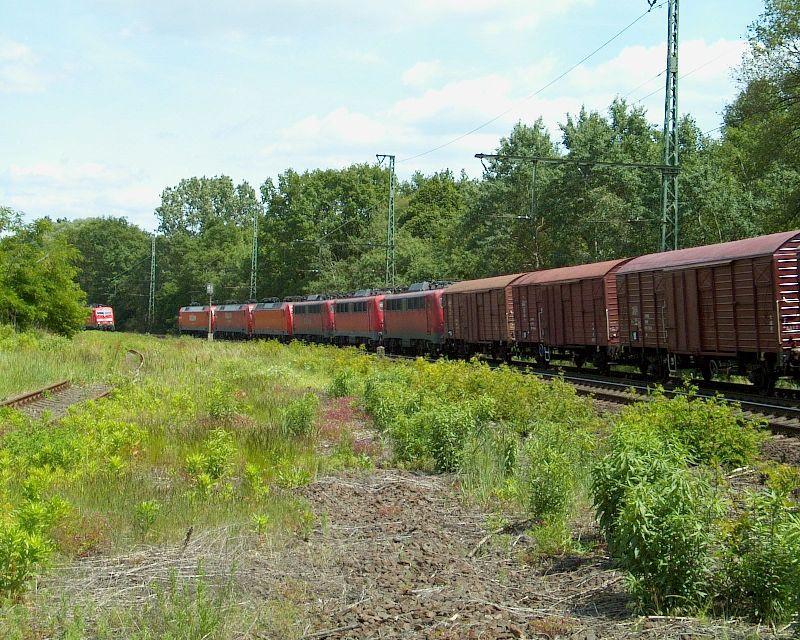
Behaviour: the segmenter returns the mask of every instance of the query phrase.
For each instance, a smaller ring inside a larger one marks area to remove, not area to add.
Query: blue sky
[[[30,0],[0,0],[0,203],[36,216],[124,215],[148,229],[155,226],[153,212],[162,189],[186,176],[226,174],[256,185],[288,168],[336,167],[374,159],[375,153],[395,153],[401,160],[437,146],[501,113],[508,113],[480,131],[438,151],[397,165],[401,176],[448,167],[479,174],[475,152],[490,152],[518,119],[530,122],[541,115],[555,134],[566,113],[586,108],[604,110],[615,95],[629,95],[631,102],[656,91],[643,101],[654,123],[663,120],[663,77],[653,79],[665,66],[666,7],[657,8],[599,54],[534,99],[523,100],[645,11],[646,0],[227,0]],[[681,112],[691,112],[706,131],[719,126],[721,110],[737,90],[733,72],[744,50],[747,26],[762,10],[761,0],[683,0],[681,20]]]

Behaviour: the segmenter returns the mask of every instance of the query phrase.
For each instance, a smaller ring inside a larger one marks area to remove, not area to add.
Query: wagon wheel
[[[702,377],[704,381],[709,382],[713,379],[715,372],[716,367],[714,366],[715,364],[711,359],[705,358],[701,360],[699,369]]]
[[[586,358],[585,354],[581,353],[575,353],[573,359],[574,364],[577,369],[582,370],[586,362]]]
[[[771,368],[765,365],[761,365],[749,371],[748,378],[752,384],[758,388],[762,394],[769,395],[773,393],[777,382],[778,376],[776,372]]]

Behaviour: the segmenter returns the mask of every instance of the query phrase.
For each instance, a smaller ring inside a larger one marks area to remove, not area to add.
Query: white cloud
[[[30,93],[39,92],[44,89],[47,77],[40,70],[37,58],[28,46],[15,41],[0,37],[0,92],[9,93]]]
[[[518,120],[532,122],[541,116],[555,139],[561,138],[558,123],[563,122],[567,113],[576,113],[582,106],[604,112],[615,96],[624,95],[639,85],[645,84],[629,97],[629,103],[655,90],[655,94],[644,102],[654,123],[660,124],[663,107],[663,77],[651,83],[644,83],[664,68],[666,44],[651,47],[635,46],[625,48],[614,58],[596,65],[584,65],[540,95],[524,99],[558,73],[559,67],[553,59],[542,60],[535,66],[449,82],[395,102],[382,111],[367,114],[343,107],[322,115],[309,116],[284,129],[278,142],[267,149],[266,154],[282,154],[282,166],[338,166],[362,159],[369,160],[376,151],[392,151],[402,158],[445,144],[478,125],[502,115],[487,126],[433,154],[409,162],[408,170],[431,170],[440,167],[474,167],[473,154],[479,151],[490,152]],[[719,111],[736,94],[730,69],[738,64],[747,43],[736,40],[721,40],[711,43],[693,39],[682,44],[682,110],[693,114],[704,129],[716,126]],[[407,70],[403,80],[412,87],[419,86],[432,63],[422,62]],[[435,71],[445,73],[438,64]],[[477,0],[475,6],[484,6]]]
[[[133,221],[151,229],[155,226],[152,212],[159,203],[161,187],[143,178],[140,173],[96,162],[72,163],[66,161],[59,163],[38,163],[27,165],[11,165],[6,171],[0,172],[0,203],[22,211],[30,216],[44,216],[73,218],[94,215],[108,215],[127,216]]]
[[[406,86],[423,87],[430,85],[432,81],[438,79],[442,74],[443,70],[441,62],[437,59],[432,61],[422,61],[417,63],[405,71],[402,75],[402,81]]]

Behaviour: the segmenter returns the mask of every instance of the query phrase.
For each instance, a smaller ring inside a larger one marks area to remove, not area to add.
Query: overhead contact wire
[[[520,100],[516,104],[499,114],[466,132],[446,142],[421,153],[398,160],[398,164],[425,156],[447,147],[477,132],[495,122],[515,109],[519,103],[527,101],[539,95],[561,80],[627,32],[654,10],[665,6],[665,1],[651,6],[634,20],[616,33],[595,49],[566,70],[543,86]]]

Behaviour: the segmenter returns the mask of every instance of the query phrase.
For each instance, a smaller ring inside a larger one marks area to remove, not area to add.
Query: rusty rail
[[[62,392],[69,388],[70,384],[69,380],[64,380],[35,391],[29,392],[0,402],[0,407],[9,407],[14,408],[24,406],[45,397],[49,394]]]

